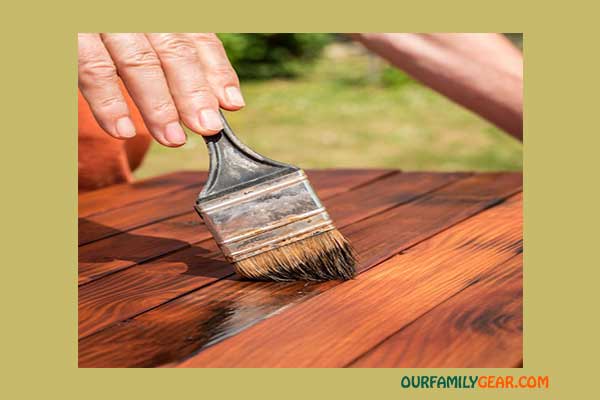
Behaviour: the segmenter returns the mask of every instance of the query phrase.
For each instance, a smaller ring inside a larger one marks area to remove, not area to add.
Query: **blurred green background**
[[[522,144],[484,120],[417,82],[342,35],[328,34],[234,34],[218,34],[240,78],[246,106],[242,111],[226,113],[228,121],[238,136],[253,149],[269,157],[305,168],[357,168],[380,167],[414,170],[458,171],[522,170]],[[141,178],[183,169],[208,169],[208,159],[203,139],[188,130],[188,143],[182,147],[173,149],[154,143],[141,166],[134,174]],[[522,34],[506,34],[518,47],[522,48]]]

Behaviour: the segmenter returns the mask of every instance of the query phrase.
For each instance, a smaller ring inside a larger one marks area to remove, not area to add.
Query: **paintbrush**
[[[209,151],[210,165],[208,180],[199,195],[194,208],[202,218],[227,260],[233,264],[238,274],[249,279],[280,281],[303,280],[307,281],[346,280],[354,277],[356,260],[355,254],[348,242],[336,228],[311,186],[304,171],[297,167],[269,159],[251,150],[239,140],[221,113],[224,129],[215,135],[204,138]]]

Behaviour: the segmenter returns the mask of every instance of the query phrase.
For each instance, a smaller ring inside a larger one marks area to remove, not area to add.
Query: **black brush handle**
[[[292,172],[297,171],[297,167],[269,159],[257,153],[242,143],[237,137],[227,122],[222,112],[220,114],[224,128],[217,134],[204,137],[208,149],[210,161],[209,174],[207,182],[199,195],[199,200],[205,200],[237,190],[244,186],[248,186]]]

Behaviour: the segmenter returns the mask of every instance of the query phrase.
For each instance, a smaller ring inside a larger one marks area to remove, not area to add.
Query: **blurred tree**
[[[229,58],[240,78],[245,79],[263,79],[275,77],[293,77],[298,75],[313,61],[319,56],[324,46],[333,39],[333,35],[322,33],[223,33],[218,35],[222,42]]]

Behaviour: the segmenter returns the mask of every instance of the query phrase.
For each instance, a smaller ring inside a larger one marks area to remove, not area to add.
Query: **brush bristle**
[[[257,255],[240,261],[234,264],[236,270],[241,276],[255,280],[284,281],[310,281],[347,280],[353,278],[355,274],[356,256],[349,243],[338,230],[332,230]]]

